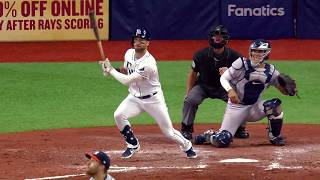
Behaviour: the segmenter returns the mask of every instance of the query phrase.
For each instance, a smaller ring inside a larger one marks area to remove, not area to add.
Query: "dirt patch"
[[[266,125],[252,124],[247,126],[251,137],[245,140],[235,139],[231,147],[226,149],[220,149],[207,145],[194,146],[199,157],[193,160],[186,159],[185,154],[181,152],[177,145],[166,139],[161,133],[157,126],[133,126],[134,130],[141,143],[141,150],[129,160],[121,160],[120,156],[124,148],[124,142],[116,127],[106,127],[75,129],[64,129],[44,131],[2,134],[0,136],[1,179],[13,179],[38,178],[59,176],[66,179],[88,179],[84,174],[86,160],[83,154],[95,150],[107,151],[111,158],[112,165],[109,172],[117,179],[159,179],[250,179],[318,179],[320,175],[320,136],[317,135],[320,130],[320,125],[285,125],[283,134],[287,137],[287,145],[283,147],[277,147],[270,145],[266,137]],[[222,160],[237,158],[256,160],[258,162],[247,162],[221,163]],[[197,125],[195,134],[200,133],[212,125]],[[218,129],[218,125],[214,125],[214,129]]]

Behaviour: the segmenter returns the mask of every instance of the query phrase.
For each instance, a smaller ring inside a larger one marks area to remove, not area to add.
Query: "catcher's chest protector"
[[[243,104],[248,105],[250,105],[256,103],[260,96],[260,95],[265,88],[265,85],[269,83],[271,79],[272,75],[270,71],[271,67],[270,64],[265,64],[263,74],[261,70],[259,71],[252,67],[251,62],[248,60],[243,60],[244,65],[245,69],[245,77],[244,77],[247,81],[244,86],[244,95],[242,100]]]

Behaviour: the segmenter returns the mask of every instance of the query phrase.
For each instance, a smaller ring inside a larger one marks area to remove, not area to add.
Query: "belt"
[[[157,94],[157,92],[155,92],[149,95],[138,97],[136,98],[143,99],[147,99]]]

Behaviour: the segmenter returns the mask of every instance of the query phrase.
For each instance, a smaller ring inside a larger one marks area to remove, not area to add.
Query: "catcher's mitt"
[[[278,77],[278,81],[280,85],[281,86],[283,87],[286,93],[290,96],[295,96],[299,97],[298,94],[298,93],[295,80],[294,80],[289,76],[284,74],[280,74]]]

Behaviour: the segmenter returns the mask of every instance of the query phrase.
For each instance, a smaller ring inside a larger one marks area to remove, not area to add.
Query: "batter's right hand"
[[[105,73],[109,73],[113,68],[109,60],[108,59],[107,57],[105,61],[99,61],[99,64],[101,64],[103,72]]]
[[[235,104],[239,104],[240,102],[239,98],[237,94],[234,89],[230,89],[228,92],[228,97],[229,97],[231,102]]]

